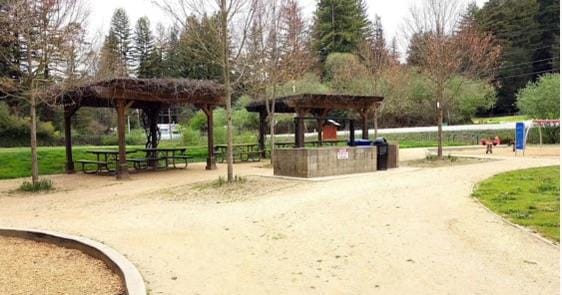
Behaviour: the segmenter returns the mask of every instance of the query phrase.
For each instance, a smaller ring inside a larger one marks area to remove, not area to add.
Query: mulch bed
[[[76,294],[113,295],[124,294],[124,289],[120,277],[114,273],[101,261],[89,256],[78,250],[69,249],[46,243],[10,237],[0,237],[0,294],[41,294],[45,295],[58,294]]]

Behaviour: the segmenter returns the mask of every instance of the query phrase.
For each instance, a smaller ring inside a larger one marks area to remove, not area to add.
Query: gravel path
[[[64,248],[49,244],[16,238],[0,237],[0,294],[31,294],[54,295],[60,294],[77,295],[87,294],[96,295],[113,295],[124,294],[120,278],[115,274],[101,261],[93,258],[77,250]]]
[[[61,189],[55,193],[39,196],[18,196],[0,193],[0,226],[43,228],[82,235],[104,242],[124,254],[138,266],[153,294],[468,294],[559,294],[559,246],[548,243],[525,231],[510,225],[475,202],[470,196],[474,184],[497,173],[524,168],[560,164],[559,157],[512,158],[472,165],[437,168],[402,168],[389,171],[311,182],[297,181],[269,182],[271,178],[251,177],[253,189],[236,199],[214,195],[204,198],[174,198],[178,187],[189,189],[188,183],[215,179],[226,172],[223,165],[219,171],[208,172],[196,164],[187,170],[133,175],[133,181],[117,182],[110,178],[79,175],[54,177],[54,181]],[[237,175],[271,175],[271,170],[260,168],[255,164],[236,165]],[[402,150],[401,159],[408,160],[425,156],[425,150]],[[17,181],[0,181],[0,192],[15,188]]]

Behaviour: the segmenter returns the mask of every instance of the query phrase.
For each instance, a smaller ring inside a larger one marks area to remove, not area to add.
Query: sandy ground
[[[559,156],[545,157],[509,157],[479,164],[438,168],[405,168],[319,181],[271,180],[271,169],[257,168],[258,164],[237,164],[235,170],[238,175],[261,175],[266,177],[249,177],[242,194],[235,198],[221,190],[205,195],[182,192],[196,189],[192,183],[215,179],[226,172],[224,166],[213,172],[204,171],[203,165],[193,165],[188,170],[138,174],[130,181],[118,182],[109,177],[77,175],[52,177],[59,191],[39,196],[25,196],[7,193],[18,185],[18,180],[0,181],[0,226],[41,228],[90,237],[110,245],[128,257],[141,271],[152,294],[496,294],[559,294],[559,246],[547,242],[530,233],[510,225],[478,204],[470,196],[473,186],[480,181],[501,172],[524,168],[560,164]],[[425,149],[401,150],[401,161],[425,157]]]
[[[77,250],[64,248],[49,244],[16,238],[0,237],[0,294],[32,294],[55,295],[61,294],[74,295],[88,294],[95,295],[115,295],[124,294],[120,278],[115,274],[101,261],[93,258]]]

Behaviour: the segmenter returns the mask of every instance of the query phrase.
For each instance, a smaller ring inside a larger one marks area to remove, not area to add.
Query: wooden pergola
[[[318,137],[318,141],[322,143],[322,125],[330,112],[341,110],[350,110],[356,112],[359,116],[361,123],[363,139],[368,139],[368,120],[369,116],[380,107],[385,97],[375,96],[361,96],[330,94],[300,94],[284,97],[276,98],[275,103],[275,113],[292,113],[296,114],[295,123],[296,127],[295,142],[295,147],[299,148],[305,146],[305,130],[304,121],[309,115],[317,121]],[[260,122],[259,139],[260,149],[265,151],[265,135],[267,131],[267,105],[265,100],[251,102],[246,108],[250,112],[259,112]],[[350,130],[354,130],[354,121],[350,119]],[[350,132],[350,136],[354,137],[354,132]]]
[[[119,155],[116,175],[118,179],[128,179],[128,166],[126,157],[125,130],[126,112],[129,108],[140,109],[147,117],[149,131],[148,147],[156,148],[158,144],[157,134],[158,130],[158,118],[160,110],[175,105],[181,105],[190,104],[204,111],[207,117],[208,153],[206,170],[216,169],[216,163],[213,150],[213,108],[225,105],[224,86],[215,82],[203,80],[175,79],[151,79],[118,78],[94,82],[61,92],[57,96],[57,103],[64,105],[64,120],[66,155],[66,173],[74,173],[74,164],[72,152],[71,127],[71,117],[82,107],[115,108],[117,112],[117,129],[119,149]]]

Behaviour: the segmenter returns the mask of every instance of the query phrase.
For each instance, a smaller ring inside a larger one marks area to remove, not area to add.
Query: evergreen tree
[[[423,43],[430,37],[430,33],[424,32],[426,33],[417,33],[413,34],[410,40],[407,53],[408,54],[407,59],[407,64],[413,66],[419,66],[423,64],[423,59],[424,53],[422,49],[424,48]]]
[[[180,60],[180,47],[179,42],[178,31],[174,28],[170,28],[168,33],[168,37],[166,47],[163,51],[165,56],[164,59],[163,76],[169,77],[176,78],[180,77],[180,72],[179,68]]]
[[[154,71],[150,67],[154,65],[154,63],[149,63],[149,59],[153,60],[158,57],[152,55],[154,49],[154,44],[153,37],[152,33],[150,29],[150,23],[148,17],[141,17],[137,22],[135,27],[134,42],[135,40],[133,54],[136,66],[136,71],[137,77],[142,78],[148,78],[153,76]]]
[[[538,38],[535,43],[541,43],[541,46],[534,51],[533,56],[533,71],[538,75],[551,72],[560,72],[559,60],[560,54],[559,50],[560,20],[560,4],[559,0],[537,0],[539,5],[538,14],[534,17],[538,24],[539,31]]]
[[[498,70],[496,78],[498,90],[498,99],[492,112],[497,114],[517,112],[516,101],[516,95],[519,90],[526,86],[528,82],[533,80],[539,75],[536,70],[545,65],[549,67],[550,60],[539,61],[543,55],[548,59],[550,55],[546,52],[541,53],[540,50],[546,49],[547,51],[553,48],[553,39],[556,39],[555,35],[551,39],[548,35],[548,31],[559,31],[559,22],[554,23],[546,16],[550,14],[558,14],[559,1],[552,1],[552,12],[543,10],[539,13],[540,3],[547,6],[546,2],[535,0],[489,0],[475,15],[480,30],[493,34],[502,46],[503,52],[501,65]],[[545,15],[543,27],[537,22],[539,14]],[[546,39],[543,39],[543,33],[546,33]]]
[[[330,53],[340,52],[349,53],[358,50],[360,43],[368,37],[369,33],[369,22],[367,18],[366,7],[364,0],[319,0],[314,17],[313,40],[313,50],[319,54],[320,60],[322,64]]]
[[[178,35],[178,31],[172,30],[168,42],[168,49],[166,53],[167,75],[173,77],[178,77],[196,79],[207,79],[220,81],[222,78],[222,67],[218,64],[215,61],[220,54],[220,49],[216,45],[220,38],[217,28],[218,17],[205,15],[201,17],[190,16],[186,23],[185,29]]]
[[[127,75],[127,70],[124,63],[122,61],[118,45],[118,40],[114,33],[110,33],[105,38],[104,43],[101,49],[100,53],[100,57],[98,67],[96,74],[96,78],[101,79],[108,79],[118,77],[122,77]]]
[[[125,75],[129,74],[132,67],[131,42],[130,38],[131,32],[129,23],[129,19],[124,9],[118,8],[114,13],[111,22],[110,30],[109,35],[114,36],[116,43],[117,49],[119,53],[120,58],[120,62],[125,70],[126,69]]]

